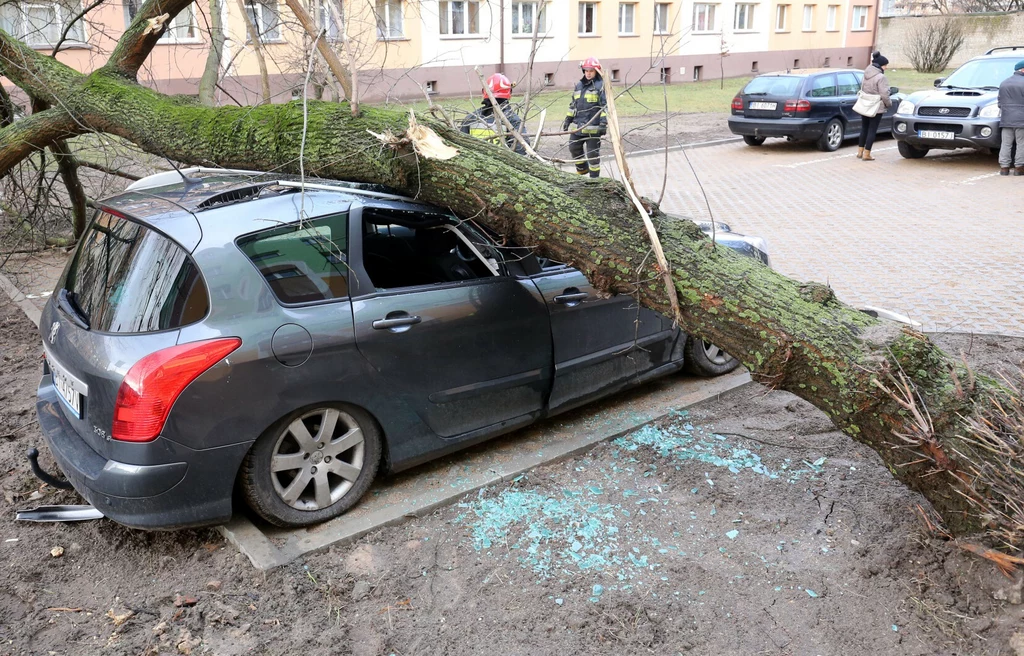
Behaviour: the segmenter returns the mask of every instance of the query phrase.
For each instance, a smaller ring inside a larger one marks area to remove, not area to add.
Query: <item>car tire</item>
[[[298,410],[276,422],[258,438],[243,461],[240,482],[241,490],[248,505],[261,517],[272,524],[283,527],[300,527],[323,522],[343,514],[363,496],[374,480],[381,459],[382,435],[376,421],[364,410],[344,404],[331,404]]]
[[[897,147],[900,155],[905,158],[912,159],[919,159],[925,157],[930,150],[926,148],[917,148],[904,141],[897,141]]]
[[[749,146],[761,146],[765,141],[765,137],[760,137],[748,135],[744,135],[743,138],[744,143]]]
[[[845,138],[845,127],[842,121],[836,117],[827,122],[820,138],[817,143],[819,149],[826,152],[834,152],[841,146]]]
[[[703,340],[688,335],[684,350],[684,370],[694,375],[705,377],[711,377],[721,375],[734,370],[739,366],[739,361],[735,358],[717,347]]]

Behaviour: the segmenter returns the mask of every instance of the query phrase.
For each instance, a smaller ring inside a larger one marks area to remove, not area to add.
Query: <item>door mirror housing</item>
[[[890,87],[889,90],[890,95],[894,95],[900,92],[898,87]]]
[[[934,80],[933,86],[937,87],[941,85],[941,83],[947,78],[943,77],[942,78],[938,78]]]

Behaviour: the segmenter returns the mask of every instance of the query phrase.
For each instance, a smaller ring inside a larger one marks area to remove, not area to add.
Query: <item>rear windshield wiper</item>
[[[745,95],[752,96],[756,95],[758,96],[762,96],[767,95],[767,92],[749,92]]]
[[[58,306],[76,326],[85,330],[89,330],[89,317],[81,308],[75,299],[75,294],[65,289],[61,289],[57,297],[57,302]]]

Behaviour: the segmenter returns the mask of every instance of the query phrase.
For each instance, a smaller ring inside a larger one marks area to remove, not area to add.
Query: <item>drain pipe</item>
[[[499,28],[500,32],[499,37],[499,72],[504,74],[505,62],[505,4],[504,0],[499,0],[499,7],[500,14],[499,23]]]

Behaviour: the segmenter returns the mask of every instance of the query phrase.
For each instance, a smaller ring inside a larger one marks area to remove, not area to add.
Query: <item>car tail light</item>
[[[182,391],[194,380],[240,346],[241,339],[233,337],[202,341],[179,345],[160,350],[141,359],[130,368],[119,389],[113,414],[112,438],[123,441],[144,442],[154,440],[162,430],[170,409]]]
[[[788,100],[785,102],[784,109],[785,112],[808,112],[811,108],[811,103],[807,100],[801,99],[799,100]]]
[[[742,111],[744,108],[743,104],[743,100],[738,96],[737,96],[732,100],[731,109],[734,110]]]

